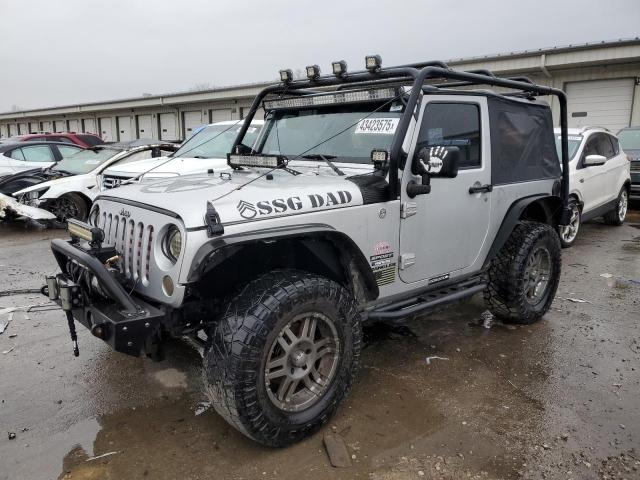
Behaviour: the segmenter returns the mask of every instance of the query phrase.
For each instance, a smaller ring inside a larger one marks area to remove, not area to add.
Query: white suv
[[[595,127],[570,128],[568,132],[570,165],[570,206],[572,213],[570,225],[558,228],[563,247],[569,247],[574,243],[582,222],[598,217],[603,216],[605,223],[612,225],[622,225],[626,216],[630,185],[630,165],[627,157],[621,149],[617,137],[605,128]],[[556,129],[556,144],[559,152],[560,144],[560,129]]]

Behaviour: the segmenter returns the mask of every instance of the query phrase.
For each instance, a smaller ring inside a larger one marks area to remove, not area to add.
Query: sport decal
[[[268,200],[262,200],[255,203],[240,200],[236,207],[240,215],[246,219],[252,219],[257,217],[296,211],[303,210],[310,210],[340,205],[346,205],[352,202],[352,194],[348,191],[337,191],[324,194],[311,194],[303,196],[294,196],[286,198],[279,198]]]
[[[355,132],[355,134],[394,134],[399,123],[399,118],[394,117],[392,118],[369,118],[361,120],[357,125]]]
[[[396,264],[394,260],[394,253],[388,251],[386,252],[370,256],[370,262],[376,283],[380,286],[386,285],[392,283],[396,280]],[[381,242],[375,247],[382,246],[387,242]],[[380,250],[384,250],[384,248],[380,248]]]

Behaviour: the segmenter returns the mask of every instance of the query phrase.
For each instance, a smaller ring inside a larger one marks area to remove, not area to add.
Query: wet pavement
[[[39,289],[43,276],[56,270],[48,245],[51,238],[64,237],[64,232],[0,225],[0,308],[22,305],[40,305],[30,313],[17,312],[0,339],[0,479],[184,479],[323,478],[387,480],[421,478],[456,479],[559,479],[640,478],[640,212],[631,212],[626,225],[616,228],[596,222],[585,225],[574,247],[563,252],[563,275],[556,301],[543,320],[532,326],[508,326],[484,319],[481,299],[425,317],[393,325],[377,324],[366,328],[362,368],[351,395],[325,429],[302,443],[280,450],[263,448],[234,431],[205,403],[197,353],[179,341],[169,344],[165,361],[158,363],[116,354],[81,327],[79,331],[80,358],[73,358],[64,314],[37,293],[5,294],[9,291]],[[341,469],[331,467],[322,444],[323,433],[333,430],[346,439],[353,466]],[[9,314],[0,314],[0,323],[5,323]]]

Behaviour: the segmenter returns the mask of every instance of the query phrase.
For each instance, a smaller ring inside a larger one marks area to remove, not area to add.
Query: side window
[[[63,158],[66,158],[82,150],[82,148],[77,147],[69,145],[60,145],[56,147],[58,148],[58,150]]]
[[[610,136],[602,133],[593,133],[588,139],[583,154],[583,158],[589,155],[600,155],[604,156],[608,159],[615,156],[614,149],[611,141],[609,140]]]
[[[423,147],[440,146],[457,146],[461,153],[459,168],[463,169],[468,168],[476,168],[481,166],[480,115],[479,106],[475,104],[453,103],[437,103],[433,102],[426,106],[422,124],[420,128],[416,151]]]
[[[22,152],[22,149],[18,148],[11,151],[9,156],[14,159],[19,160],[25,160],[24,156]]]
[[[40,162],[54,162],[55,159],[51,150],[46,144],[42,146],[30,146],[22,148],[23,153],[25,161]]]
[[[611,135],[608,135],[609,139],[611,142],[613,149],[613,151],[614,155],[618,155],[620,152],[619,142],[617,138]]]

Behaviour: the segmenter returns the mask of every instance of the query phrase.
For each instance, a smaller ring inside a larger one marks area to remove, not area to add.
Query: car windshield
[[[218,158],[225,159],[230,150],[235,139],[242,126],[242,121],[235,124],[217,124],[208,126],[204,128],[190,138],[175,152],[174,157],[209,158]],[[256,140],[260,127],[251,124],[245,136],[252,145]]]
[[[618,133],[618,138],[623,150],[640,150],[640,129],[629,129],[627,130],[623,130]]]
[[[568,146],[569,162],[573,159],[582,141],[583,137],[578,135],[568,135]],[[562,156],[561,151],[561,135],[556,135],[556,146],[558,157],[561,161]]]
[[[402,103],[386,105],[378,111],[374,112],[381,104],[344,105],[296,110],[277,110],[269,112],[264,134],[255,149],[259,153],[274,155],[284,155],[290,159],[300,156],[304,157],[323,156],[330,158],[336,158],[338,162],[363,163],[370,163],[371,151],[375,149],[389,150],[402,113]],[[243,140],[244,145],[249,145]]]
[[[63,159],[54,166],[53,170],[75,174],[81,174],[88,173],[100,166],[108,160],[122,151],[122,150],[110,148],[101,148],[99,149],[90,149],[82,150],[75,154]]]

